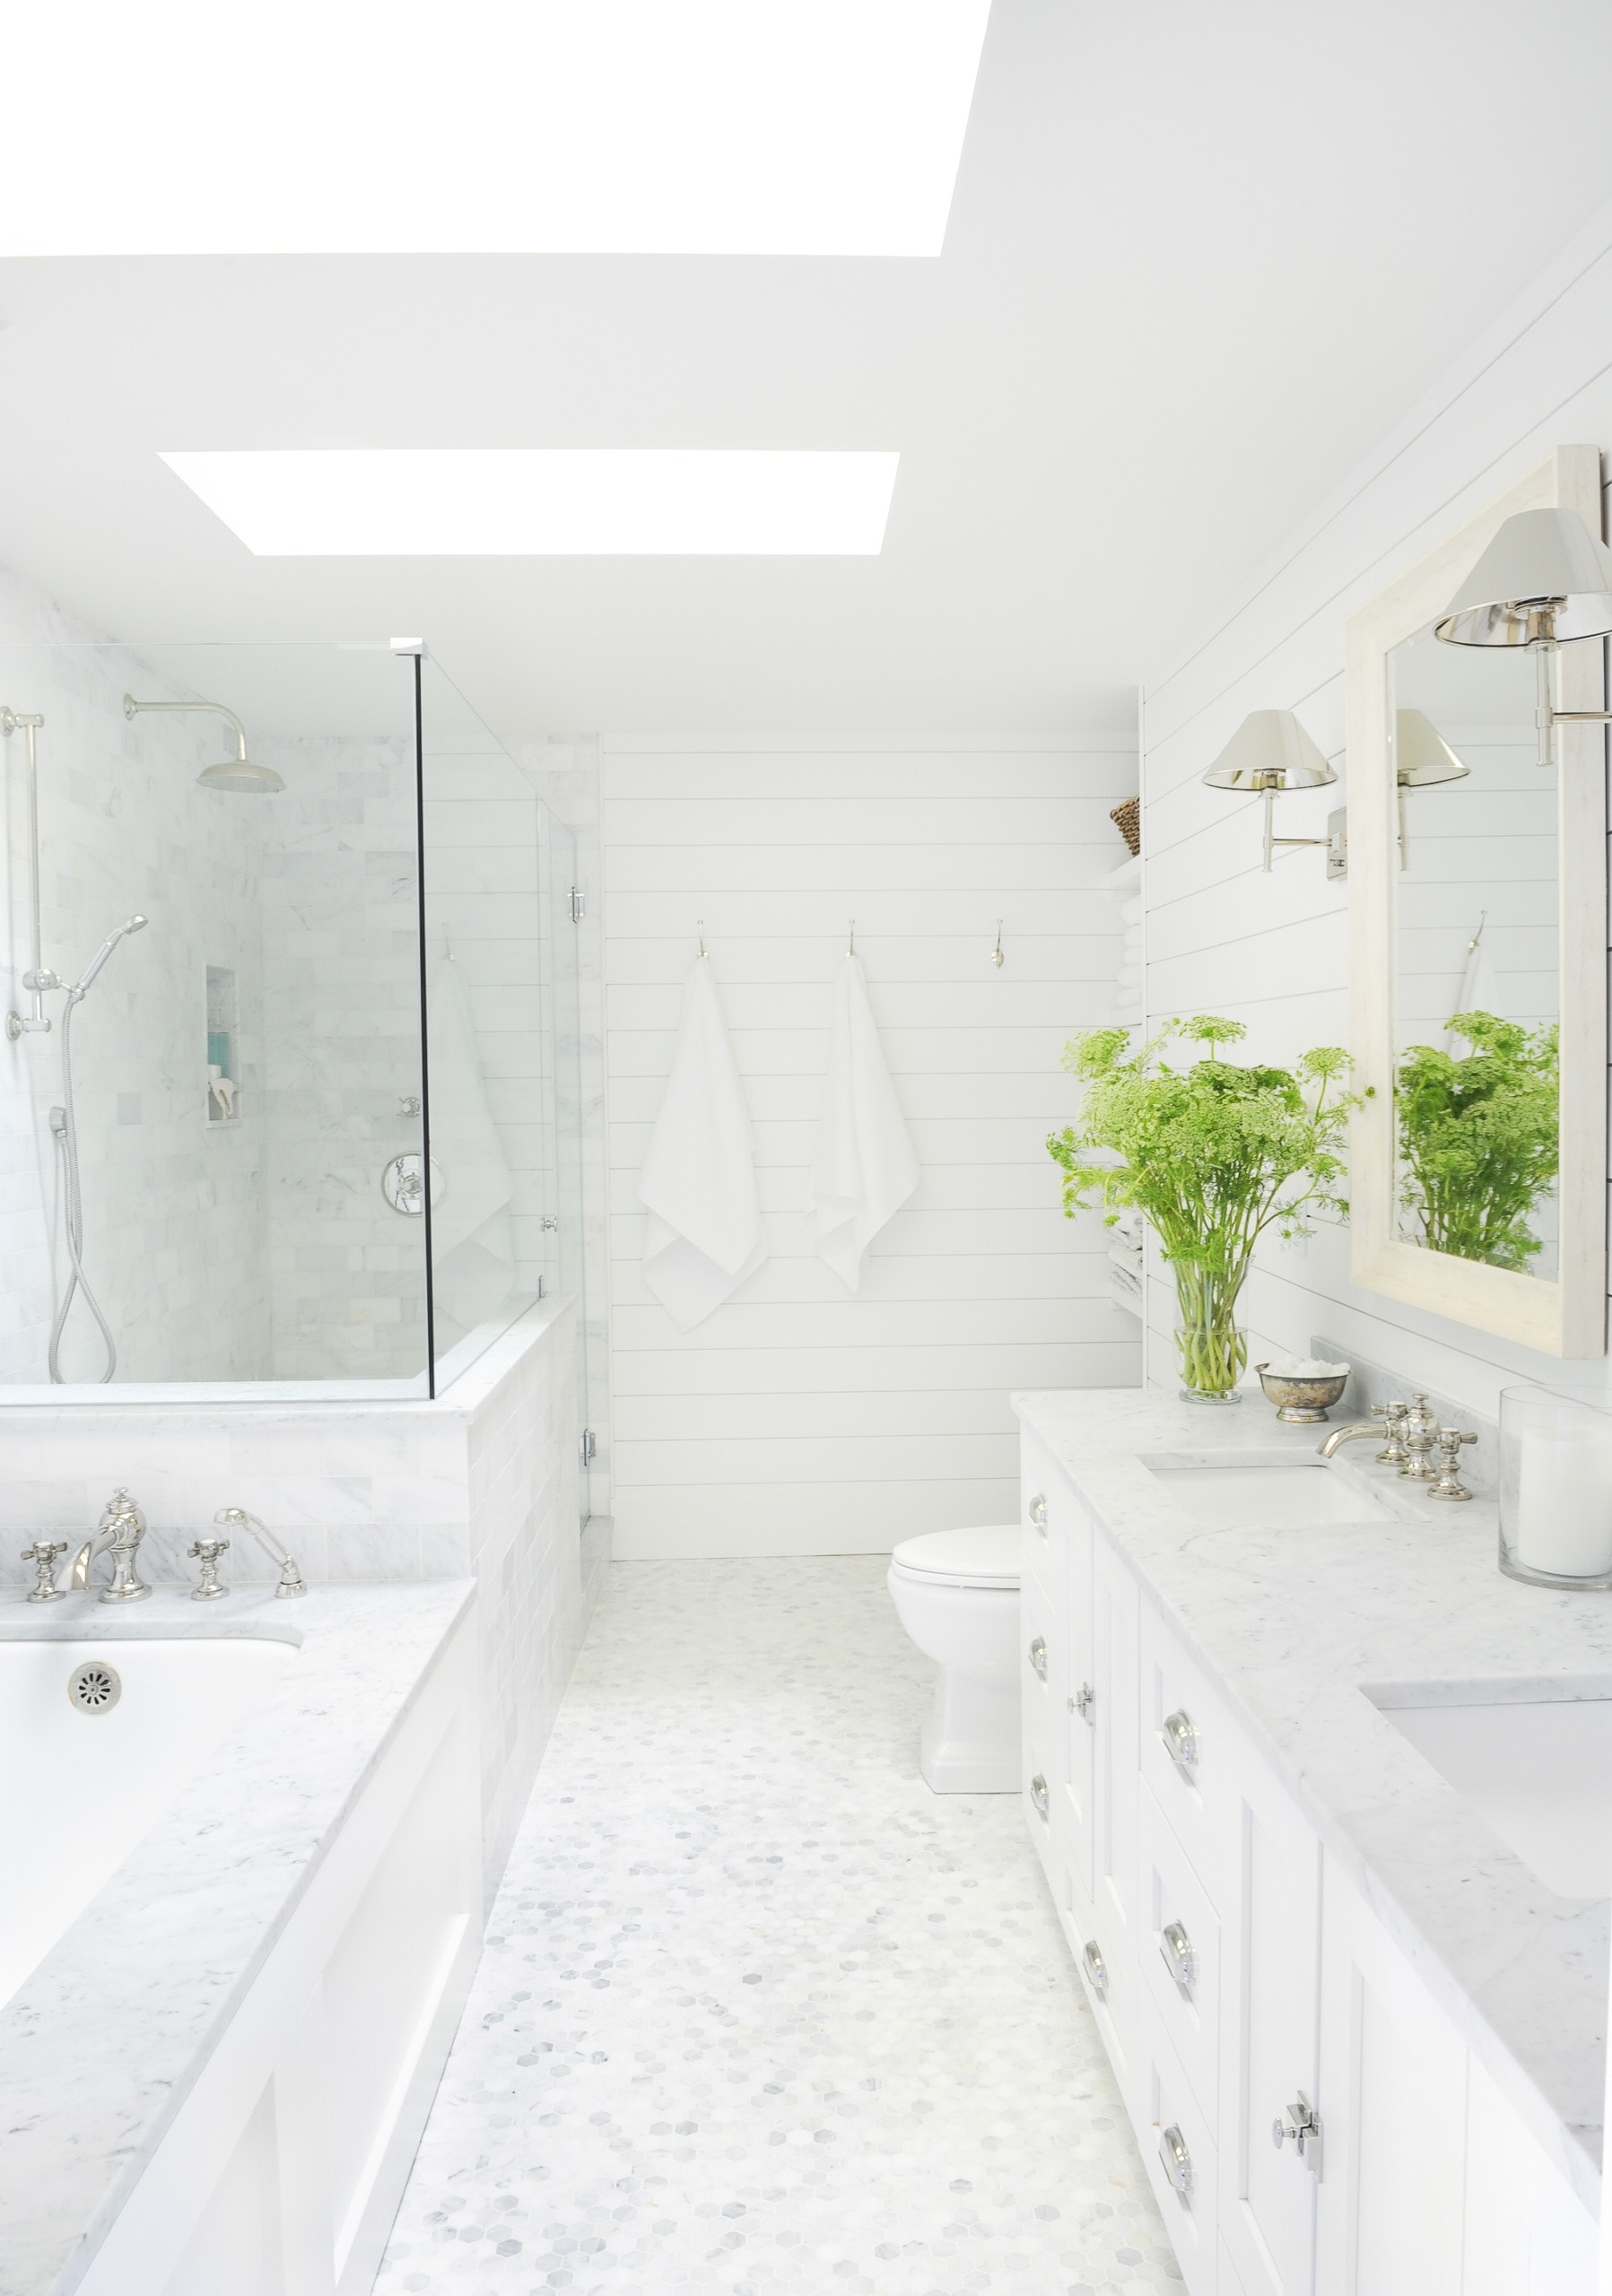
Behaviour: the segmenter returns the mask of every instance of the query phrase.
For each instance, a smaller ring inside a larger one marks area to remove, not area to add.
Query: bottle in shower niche
[[[239,1120],[238,1028],[236,978],[234,969],[209,964],[205,968],[205,1115],[208,1125],[229,1125]]]
[[[1503,1389],[1500,1411],[1500,1568],[1510,1577],[1555,1588],[1612,1588],[1612,1415],[1590,1403],[1534,1386]]]

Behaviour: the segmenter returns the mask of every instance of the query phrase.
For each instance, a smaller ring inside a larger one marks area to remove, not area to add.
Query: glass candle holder
[[[1612,1415],[1593,1405],[1535,1386],[1503,1389],[1500,1401],[1500,1568],[1519,1580],[1561,1588],[1612,1588]]]

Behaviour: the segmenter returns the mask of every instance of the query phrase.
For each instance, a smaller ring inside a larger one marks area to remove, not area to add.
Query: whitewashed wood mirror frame
[[[1608,1165],[1607,818],[1604,731],[1599,726],[1558,726],[1555,787],[1560,1114],[1555,1273],[1547,1276],[1430,1248],[1403,1233],[1395,1094],[1401,813],[1390,727],[1391,656],[1437,620],[1503,521],[1517,511],[1560,506],[1576,511],[1594,535],[1602,535],[1599,449],[1577,445],[1560,448],[1349,618],[1346,670],[1351,1035],[1357,1087],[1372,1091],[1351,1132],[1351,1275],[1364,1288],[1558,1357],[1588,1358],[1606,1352]],[[1601,643],[1590,640],[1560,648],[1556,708],[1565,710],[1604,709]]]

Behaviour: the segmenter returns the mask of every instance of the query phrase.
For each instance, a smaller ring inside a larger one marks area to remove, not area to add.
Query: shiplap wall
[[[885,1551],[902,1536],[1016,1514],[1016,1437],[1006,1398],[1013,1387],[1134,1384],[1139,1375],[1138,1324],[1104,1296],[1105,1233],[1095,1219],[1065,1222],[1043,1138],[1075,1106],[1059,1055],[1072,1029],[1113,1017],[1121,895],[1103,882],[1125,854],[1107,812],[1136,786],[1135,741],[1108,735],[1065,739],[604,743],[603,761],[615,1548],[618,1556]],[[737,1296],[692,1334],[680,1335],[642,1283],[639,1171],[667,1072],[697,920],[701,918],[752,1113],[771,1257]],[[826,1057],[830,981],[852,918],[886,1053],[924,1170],[917,1195],[875,1241],[854,1299],[806,1245],[801,1221]],[[989,961],[1000,918],[1006,962]]]
[[[1148,1013],[1214,1010],[1245,1021],[1250,1055],[1285,1060],[1309,1045],[1348,1040],[1346,885],[1327,883],[1320,854],[1279,857],[1273,875],[1260,874],[1258,807],[1203,787],[1199,776],[1250,709],[1290,707],[1338,767],[1343,785],[1281,800],[1279,833],[1321,835],[1327,813],[1346,801],[1343,670],[1346,617],[1558,443],[1612,443],[1612,210],[1557,257],[1434,393],[1416,406],[1348,485],[1321,509],[1207,639],[1146,696],[1143,773]],[[1349,1283],[1347,1233],[1325,1229],[1305,1244],[1265,1247],[1245,1295],[1254,1361],[1261,1348],[1302,1348],[1316,1332],[1489,1414],[1510,1379],[1562,1378],[1561,1362],[1360,1290]],[[1150,1245],[1148,1378],[1158,1385],[1173,1381],[1172,1289]],[[1608,1379],[1605,1361],[1573,1367],[1574,1384]]]

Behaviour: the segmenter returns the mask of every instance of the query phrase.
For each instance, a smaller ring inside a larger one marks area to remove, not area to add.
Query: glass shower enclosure
[[[582,1292],[574,841],[520,768],[429,658],[380,645],[64,646],[0,649],[7,910],[6,1036],[0,1045],[0,1401],[167,1397],[385,1399],[439,1394],[541,1297]]]

